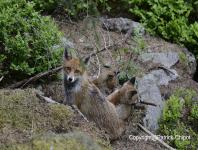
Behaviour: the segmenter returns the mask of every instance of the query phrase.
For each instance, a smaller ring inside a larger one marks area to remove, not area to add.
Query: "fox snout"
[[[73,76],[67,76],[67,81],[71,83],[75,81],[75,77]]]

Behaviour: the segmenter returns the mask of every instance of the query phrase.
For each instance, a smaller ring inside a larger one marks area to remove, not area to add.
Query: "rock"
[[[160,91],[155,81],[154,82],[152,77],[151,79],[151,75],[147,75],[138,81],[138,92],[140,97],[142,101],[149,102],[153,103],[157,105],[156,107],[152,106],[147,106],[145,111],[145,115],[143,118],[143,123],[146,128],[153,132],[155,132],[158,128],[158,121],[160,117],[163,107],[163,103]]]
[[[121,18],[114,18],[106,19],[102,18],[101,20],[103,29],[108,30],[114,31],[125,32],[125,33],[131,28],[133,28],[133,34],[137,33],[137,32],[142,35],[145,33],[145,30],[143,26],[139,23],[131,20],[132,19],[125,18],[119,17]]]
[[[167,86],[170,80],[171,81],[176,80],[178,76],[177,72],[175,71],[177,70],[172,69],[166,70],[166,71],[162,69],[158,70],[154,70],[146,76],[148,76],[148,78],[149,78],[153,81],[158,85],[163,85]]]
[[[164,66],[169,68],[174,65],[179,61],[179,57],[177,52],[166,52],[156,53],[152,52],[154,53],[150,52],[152,53],[142,53],[144,54],[140,55],[140,59],[144,61],[142,62],[152,61],[153,63],[160,64]]]
[[[138,92],[140,97],[142,101],[149,102],[153,103],[157,105],[156,107],[152,106],[147,106],[145,111],[145,115],[143,118],[143,122],[145,127],[154,132],[158,129],[158,121],[161,115],[161,113],[163,109],[164,103],[161,95],[160,90],[158,86],[163,85],[168,85],[169,82],[177,79],[178,75],[176,71],[172,69],[166,70],[161,69],[159,70],[155,70],[146,75],[142,78],[138,80]]]

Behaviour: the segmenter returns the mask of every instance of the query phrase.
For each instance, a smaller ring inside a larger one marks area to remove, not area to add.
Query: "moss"
[[[33,137],[33,138],[30,143],[25,144],[21,144],[13,146],[12,145],[9,149],[12,150],[47,150],[51,149],[58,150],[103,150],[103,148],[98,145],[92,138],[88,136],[84,133],[80,132],[73,132],[75,133],[59,134],[49,134],[41,135]]]
[[[101,146],[103,150],[111,150],[112,148],[109,142],[110,141],[106,141],[102,139],[97,138],[99,139],[96,139],[96,142]]]
[[[28,89],[24,90],[0,90],[0,143],[4,143],[4,145],[8,145],[16,143],[22,143],[30,140],[33,135],[40,133],[49,132],[49,131],[56,132],[60,132],[67,131],[71,126],[69,123],[73,115],[69,108],[65,106],[57,104],[51,104],[43,103],[36,97],[34,89]]]
[[[49,150],[52,146],[54,150],[71,149],[78,150],[99,150],[101,149],[110,150],[111,148],[109,141],[103,139],[103,135],[102,131],[95,127],[91,122],[87,123],[83,123],[83,120],[79,119],[79,116],[72,112],[70,108],[64,105],[58,104],[50,104],[42,102],[36,97],[34,89],[18,90],[0,90],[0,149],[5,150]],[[74,130],[83,131],[87,134],[80,132],[73,132]]]
[[[180,63],[184,65],[186,67],[188,64],[187,65],[188,61],[186,54],[184,52],[180,52],[179,55],[179,59]]]

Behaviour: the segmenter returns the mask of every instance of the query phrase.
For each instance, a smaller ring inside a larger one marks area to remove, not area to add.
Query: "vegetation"
[[[101,150],[102,148],[92,139],[88,136],[83,133],[79,132],[73,132],[75,133],[59,134],[60,135],[54,134],[47,134],[36,136],[32,139],[30,143],[22,144],[18,144],[10,148],[10,149],[17,150],[48,150],[53,147],[53,149],[62,150],[71,150],[75,149],[82,150]],[[109,150],[111,149],[107,149],[105,150]]]
[[[169,41],[181,44],[185,46],[192,52],[195,54],[198,60],[198,21],[197,23],[198,15],[198,0],[178,0],[174,1],[170,0],[149,0],[151,1],[143,0],[122,0],[115,3],[109,0],[104,0],[96,1],[98,0],[90,1],[84,1],[84,0],[72,2],[69,0],[65,6],[68,13],[73,16],[77,16],[78,14],[83,13],[89,15],[98,14],[99,10],[100,11],[110,12],[116,15],[118,12],[122,12],[124,14],[129,12],[131,13],[131,17],[141,21],[146,27],[148,32],[158,35],[163,38]]]
[[[11,0],[1,0],[0,3],[0,39],[0,46],[1,50],[0,57],[0,76],[4,76],[9,79],[21,79],[27,76],[47,70],[56,66],[59,62],[62,54],[62,49],[60,48],[56,49],[52,47],[60,43],[61,34],[53,21],[50,17],[44,17],[34,10],[34,6],[33,3],[27,2],[24,0],[17,0],[19,1]]]
[[[53,11],[57,7],[60,2],[59,2],[56,0],[27,0],[34,3],[35,3],[35,4],[34,8],[39,11],[44,12],[49,12],[49,13]]]
[[[156,34],[166,39],[167,40],[178,43],[183,44],[187,47],[196,55],[196,56],[198,60],[198,22],[194,21],[190,21],[192,17],[190,19],[190,14],[195,14],[197,6],[198,1],[194,0],[191,1],[179,0],[174,1],[170,0],[163,0],[159,1],[153,0],[148,1],[146,0],[129,0],[128,2],[131,6],[130,12],[138,17],[142,23],[144,23],[150,33]]]
[[[197,100],[198,96],[195,91],[188,89],[178,89],[167,101],[165,104],[165,107],[163,111],[162,117],[160,121],[160,127],[159,131],[162,135],[173,136],[172,140],[168,141],[171,145],[178,149],[192,149],[196,150],[198,146],[198,140],[197,142],[198,136],[198,130],[197,126],[198,120],[198,102]],[[183,140],[181,137],[178,136],[183,136]]]

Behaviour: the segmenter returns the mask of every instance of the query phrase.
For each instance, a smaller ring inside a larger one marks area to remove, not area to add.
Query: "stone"
[[[101,20],[103,29],[113,31],[117,31],[126,33],[130,28],[133,28],[132,32],[133,34],[138,33],[142,35],[145,33],[145,30],[143,26],[139,23],[127,18],[123,18],[121,17],[119,18],[114,18],[106,19],[102,18]]]
[[[176,80],[179,75],[177,74],[176,70],[172,69],[166,70],[160,69],[158,70],[154,70],[147,75],[147,77],[154,81],[156,84],[160,86],[160,85],[164,85],[167,86],[170,81]]]
[[[147,75],[143,77],[143,78],[138,81],[138,92],[141,99],[141,101],[149,102],[153,103],[157,105],[156,107],[154,106],[146,106],[145,115],[143,118],[143,122],[144,126],[152,132],[154,132],[159,128],[158,125],[158,121],[160,117],[163,107],[164,104],[163,103],[161,94],[159,89],[157,85],[150,76],[151,75]]]
[[[178,75],[175,69],[160,69],[158,70],[154,70],[148,74],[147,74],[140,79],[139,79],[137,83],[138,91],[139,96],[142,102],[143,101],[153,103],[157,105],[156,107],[152,106],[146,106],[145,112],[145,116],[143,118],[143,122],[144,126],[150,130],[150,131],[155,132],[158,128],[158,121],[160,117],[164,106],[164,102],[160,91],[159,86],[163,85],[167,86],[169,82],[177,79]]]
[[[156,64],[160,64],[164,66],[169,68],[174,65],[179,61],[179,57],[177,52],[164,52],[158,53],[153,52],[149,53],[144,53],[140,55],[140,59],[144,62],[151,61]]]

